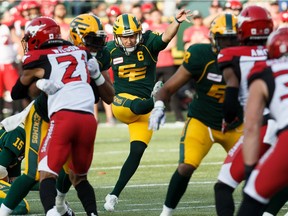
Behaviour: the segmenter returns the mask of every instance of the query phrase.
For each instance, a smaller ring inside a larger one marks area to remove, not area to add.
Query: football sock
[[[214,185],[215,199],[216,205],[216,209],[217,215],[226,216],[233,216],[235,209],[234,201],[233,196],[234,188],[231,187],[226,184],[219,182],[218,182]]]
[[[188,176],[183,176],[178,173],[178,170],[176,170],[173,175],[170,181],[166,197],[165,204],[166,206],[170,208],[175,209],[181,198],[185,192],[189,182],[191,176],[187,177]]]
[[[69,190],[72,184],[69,178],[69,174],[65,173],[64,169],[62,169],[59,174],[58,179],[57,177],[57,182],[56,186],[58,191],[64,194],[66,194]]]
[[[75,188],[77,192],[78,197],[80,200],[84,208],[87,215],[94,215],[92,214],[98,215],[97,210],[96,200],[95,193],[93,188],[87,180],[84,180],[79,183],[79,184],[75,186]]]
[[[55,198],[57,194],[56,187],[55,188],[56,183],[56,179],[54,178],[47,178],[43,180],[42,180],[40,184],[40,197],[42,204],[44,208],[45,214],[51,209],[54,207],[55,203]]]
[[[16,179],[11,186],[3,203],[5,206],[13,210],[20,203],[22,199],[24,199],[34,185],[37,183],[34,178],[32,178],[24,174],[23,174],[17,178]]]
[[[267,208],[266,208],[265,212],[267,212],[273,215],[277,215],[280,210],[287,201],[288,199],[288,187],[285,188],[273,196],[269,203],[268,204]]]
[[[257,216],[262,216],[263,213],[266,206],[266,205],[259,202],[255,200],[246,194],[244,192],[244,197],[239,209],[237,216],[246,216],[250,215]]]
[[[124,163],[120,172],[120,175],[116,184],[112,192],[110,193],[118,197],[132,176],[133,176],[137,169],[140,163],[143,154],[147,146],[146,144],[140,141],[132,141],[130,145],[130,151],[129,155]]]
[[[151,112],[151,111],[154,107],[154,102],[153,98],[148,98],[150,99],[142,100],[140,99],[136,99],[132,101],[131,102],[130,108],[132,112],[139,115],[140,114],[146,114],[150,112]]]

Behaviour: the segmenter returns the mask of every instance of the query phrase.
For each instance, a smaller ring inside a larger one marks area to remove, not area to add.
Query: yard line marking
[[[178,163],[174,163],[176,164],[163,164],[147,165],[140,165],[139,168],[150,168],[167,167],[174,167],[178,166]],[[121,166],[112,166],[110,167],[92,167],[89,169],[93,171],[98,170],[109,170],[120,169],[123,167]],[[208,166],[212,165],[212,166],[216,165],[220,165],[224,163],[222,162],[208,162],[206,163],[204,162],[200,165],[203,166]]]

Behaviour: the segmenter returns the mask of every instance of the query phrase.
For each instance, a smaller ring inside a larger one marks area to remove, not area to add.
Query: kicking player
[[[148,130],[148,121],[150,113],[154,105],[154,100],[153,96],[156,92],[161,86],[162,82],[155,84],[156,76],[156,69],[157,57],[160,51],[164,49],[176,34],[181,23],[189,16],[188,11],[181,10],[176,16],[174,21],[168,26],[164,33],[160,34],[156,32],[147,31],[142,35],[142,25],[133,14],[123,14],[118,16],[113,26],[114,41],[108,42],[107,47],[110,52],[110,57],[114,78],[114,86],[116,94],[112,107],[113,114],[118,120],[128,125],[130,137],[130,152],[121,169],[119,177],[113,189],[105,198],[104,208],[108,211],[114,211],[115,206],[118,202],[120,194],[136,171],[140,163],[140,161],[151,139],[153,131]]]

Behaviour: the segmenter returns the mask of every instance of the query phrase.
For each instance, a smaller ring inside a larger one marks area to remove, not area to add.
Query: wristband
[[[159,108],[159,107],[164,109],[165,107],[164,102],[160,100],[157,100],[154,105],[154,108]]]
[[[98,77],[92,80],[96,81],[95,82],[97,86],[98,86],[102,85],[105,81],[105,79],[101,73],[100,73]]]
[[[180,24],[184,21],[180,21],[175,17],[177,16],[174,17],[176,22],[179,24]]]

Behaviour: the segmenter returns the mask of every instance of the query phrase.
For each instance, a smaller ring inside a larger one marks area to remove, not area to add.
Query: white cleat
[[[105,198],[105,202],[104,207],[105,210],[110,212],[114,211],[115,206],[118,202],[118,197],[114,195],[108,194],[107,195]]]
[[[161,213],[160,216],[172,216],[173,209],[168,207],[164,205],[163,204],[163,208]]]

